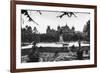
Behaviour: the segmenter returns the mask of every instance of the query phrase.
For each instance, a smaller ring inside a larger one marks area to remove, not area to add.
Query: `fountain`
[[[61,34],[59,38],[59,42],[61,43],[65,42],[63,40],[63,34]]]

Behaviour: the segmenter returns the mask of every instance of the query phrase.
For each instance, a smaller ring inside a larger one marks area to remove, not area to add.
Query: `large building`
[[[66,25],[61,27],[59,26],[58,25],[57,30],[51,29],[49,25],[47,28],[46,33],[48,34],[52,34],[53,35],[59,33],[57,34],[62,34],[60,33],[65,34],[70,33],[71,34],[75,33],[75,28],[73,27],[70,29],[67,25],[66,23]]]

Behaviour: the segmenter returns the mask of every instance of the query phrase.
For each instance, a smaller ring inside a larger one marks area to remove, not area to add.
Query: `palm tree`
[[[21,14],[22,14],[26,15],[29,19],[29,21],[31,21],[38,25],[39,25],[36,21],[31,18],[27,10],[21,10]],[[39,12],[40,16],[42,13],[39,11],[36,12]]]
[[[61,18],[66,15],[69,17],[73,17],[71,16],[77,17],[74,12],[62,12],[62,14],[58,16],[57,17]]]

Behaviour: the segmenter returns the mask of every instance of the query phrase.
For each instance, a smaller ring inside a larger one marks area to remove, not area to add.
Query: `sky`
[[[52,27],[50,28],[53,29],[57,30],[57,27],[60,26],[61,27],[66,25],[66,24],[70,27],[68,28],[72,28],[74,26],[75,27],[75,31],[81,31],[82,33],[84,26],[85,26],[87,21],[90,20],[90,14],[88,13],[79,12],[77,13],[76,11],[75,15],[78,17],[73,16],[69,18],[67,15],[66,15],[61,18],[58,18],[56,17],[62,14],[62,12],[52,11],[45,11],[45,10],[40,12],[43,14],[40,15],[38,11],[32,10],[28,10],[28,13],[33,20],[39,24],[38,26],[36,23],[35,23],[31,21],[27,21],[29,20],[27,16],[23,14],[21,14],[21,19],[22,17],[21,24],[23,29],[26,25],[27,25],[32,27],[32,30],[35,26],[36,27],[39,33],[46,33],[47,26],[48,26]]]

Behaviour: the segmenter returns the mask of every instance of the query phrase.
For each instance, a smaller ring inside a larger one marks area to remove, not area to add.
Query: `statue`
[[[63,39],[63,35],[62,28],[60,31],[59,42],[64,42]]]

